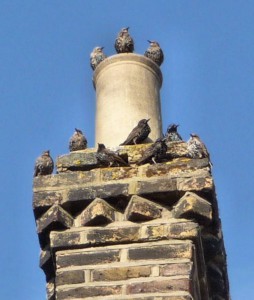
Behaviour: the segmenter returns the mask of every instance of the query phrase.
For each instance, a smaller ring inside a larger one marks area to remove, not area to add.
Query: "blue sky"
[[[106,55],[114,54],[113,44],[117,33],[122,27],[130,26],[130,32],[135,41],[135,52],[142,54],[148,46],[147,39],[157,40],[164,50],[165,60],[161,68],[164,79],[161,93],[163,124],[164,131],[170,122],[180,123],[179,131],[186,140],[191,132],[197,132],[205,142],[211,155],[228,261],[228,267],[232,299],[250,300],[253,296],[254,201],[252,193],[254,173],[253,139],[254,85],[254,1],[204,1],[160,0],[154,1],[82,1],[78,0],[68,1],[0,0],[0,105],[1,147],[1,170],[0,174],[1,210],[0,224],[1,248],[0,299],[45,300],[45,281],[43,272],[39,268],[39,246],[32,209],[32,175],[35,158],[45,149],[50,149],[54,158],[68,152],[68,141],[75,127],[81,128],[87,136],[90,148],[94,146],[95,94],[92,84],[92,71],[89,64],[89,54],[95,46],[104,46]]]

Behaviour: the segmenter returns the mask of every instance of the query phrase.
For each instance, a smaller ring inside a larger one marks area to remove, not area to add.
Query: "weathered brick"
[[[82,299],[86,297],[91,297],[111,295],[117,295],[121,294],[121,289],[123,288],[119,285],[107,286],[89,286],[85,285],[87,286],[71,287],[58,287],[57,290],[57,299],[59,300],[74,299]]]
[[[69,202],[81,201],[86,200],[92,200],[98,197],[99,198],[105,198],[121,196],[127,196],[128,194],[128,184],[126,183],[114,183],[112,184],[96,185],[84,188],[79,188],[71,189],[68,191],[68,195],[64,202],[68,201]]]
[[[50,234],[50,246],[54,249],[64,248],[77,245],[81,243],[81,233],[79,232],[68,232],[70,231],[56,232],[52,231]]]
[[[37,232],[40,233],[47,230],[50,227],[51,230],[57,229],[70,228],[73,224],[74,221],[71,215],[66,212],[63,208],[58,205],[53,205],[41,218],[36,221],[37,225]]]
[[[161,259],[166,258],[164,259],[173,258],[191,258],[192,256],[192,244],[188,242],[184,243],[174,243],[163,245],[145,246],[145,245],[141,248],[137,248],[129,249],[129,259],[132,260],[138,260],[147,259],[145,260],[154,259]]]
[[[71,270],[67,271],[61,271],[57,272],[56,280],[56,284],[57,286],[67,284],[74,284],[81,283],[85,281],[85,275],[83,270]]]
[[[63,253],[56,253],[56,259],[57,267],[60,268],[71,266],[79,266],[97,264],[108,263],[120,261],[120,255],[119,250],[114,250],[106,251],[108,250],[101,251],[97,251],[95,248],[94,252],[90,251],[74,251]]]
[[[93,149],[87,149],[85,150],[72,152],[58,157],[56,163],[56,167],[58,172],[63,172],[67,170],[89,170],[94,168],[98,165],[96,157],[96,151]]]
[[[134,166],[130,167],[123,167],[125,168],[120,167],[108,168],[101,169],[101,180],[104,181],[111,181],[124,179],[136,177],[138,172],[138,168]]]
[[[149,293],[153,293],[158,291],[162,292],[175,291],[190,291],[191,287],[190,286],[190,279],[186,278],[168,278],[166,279],[159,277],[156,280],[143,282],[127,284],[127,294]]]
[[[171,276],[186,275],[190,275],[192,271],[193,265],[193,263],[191,262],[187,262],[185,263],[173,263],[161,266],[159,266],[159,274],[162,276]]]
[[[167,192],[176,190],[176,179],[172,179],[163,177],[164,178],[159,178],[151,180],[152,179],[138,181],[137,188],[137,193],[138,195],[147,194]]]
[[[105,200],[98,198],[97,198],[82,212],[80,217],[82,226],[95,225],[100,225],[113,222],[114,220],[114,213],[115,211],[113,207],[108,204]]]
[[[136,196],[138,195],[133,195],[125,211],[125,219],[132,221],[145,221],[160,218],[162,214],[162,207],[142,197]]]
[[[50,279],[47,283],[46,286],[46,288],[47,300],[55,300],[55,278]]]
[[[36,220],[40,215],[41,215],[54,204],[60,204],[63,198],[62,192],[58,191],[43,191],[39,192],[35,192],[33,195],[33,208]]]
[[[97,269],[92,272],[92,275],[93,281],[111,281],[126,280],[132,278],[145,277],[149,277],[151,273],[151,271],[150,267],[146,266],[131,266],[129,267],[121,267],[115,268],[101,269]]]
[[[52,255],[50,251],[49,247],[44,248],[46,249],[41,250],[40,255],[40,268],[44,271],[46,278],[47,282],[55,276],[55,272]]]
[[[205,177],[203,176],[199,177],[181,178],[177,178],[177,190],[182,191],[199,191],[208,190],[213,191],[214,187],[213,180],[210,174],[207,171],[207,176]]]
[[[195,194],[196,193],[187,192],[178,202],[175,206],[172,212],[173,216],[177,218],[181,218],[194,219],[200,224],[207,225],[212,221],[212,207],[210,203],[204,199]]]
[[[199,234],[199,226],[198,224],[193,222],[188,221],[186,222],[179,222],[171,223],[169,227],[168,225],[168,232],[167,237],[169,238],[184,239],[182,240],[189,239],[196,239]]]
[[[87,240],[90,244],[94,244],[117,243],[134,242],[139,240],[140,233],[139,235],[140,227],[138,226],[125,226],[127,227],[111,228],[105,228],[90,230],[87,234]]]

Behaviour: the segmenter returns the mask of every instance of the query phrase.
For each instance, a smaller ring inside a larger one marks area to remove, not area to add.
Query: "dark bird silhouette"
[[[128,164],[124,159],[120,157],[118,153],[110,150],[106,148],[104,144],[102,144],[98,143],[98,147],[96,155],[98,162],[104,165],[108,165],[110,167],[114,165],[120,166],[121,165],[128,166]]]
[[[145,51],[144,56],[145,56],[152,60],[158,65],[160,66],[163,63],[164,59],[164,55],[162,49],[160,47],[159,43],[155,41],[152,41],[148,40],[148,41],[150,44],[149,48]]]
[[[104,47],[95,47],[91,53],[90,56],[90,64],[92,69],[95,70],[98,65],[104,60],[108,57],[103,53],[103,51]]]
[[[87,148],[87,140],[85,136],[84,136],[82,131],[76,128],[74,133],[71,137],[69,141],[69,149],[72,153],[72,151],[83,150]]]
[[[124,28],[119,32],[117,37],[115,41],[115,49],[117,53],[132,53],[134,50],[134,42],[128,31],[129,29],[129,27],[125,28]]]
[[[167,129],[167,131],[165,135],[166,142],[178,141],[182,141],[182,137],[180,135],[177,131],[177,129],[179,125],[174,124],[170,124]]]
[[[189,135],[191,136],[187,143],[187,149],[190,157],[193,158],[208,158],[211,166],[212,166],[212,163],[210,161],[210,155],[205,145],[202,141],[198,135],[193,133]]]
[[[34,170],[34,177],[41,175],[48,175],[52,174],[54,168],[54,164],[53,160],[50,155],[50,151],[48,149],[47,151],[43,151],[42,155],[36,159]]]
[[[145,140],[148,136],[151,131],[151,129],[149,125],[148,126],[148,121],[151,119],[143,119],[139,121],[137,126],[132,130],[125,141],[121,144],[119,145],[128,145],[139,144]]]
[[[165,138],[158,138],[150,147],[145,150],[142,157],[137,163],[139,165],[144,164],[151,161],[155,164],[158,162],[155,162],[165,157],[167,151],[167,147],[166,143]]]

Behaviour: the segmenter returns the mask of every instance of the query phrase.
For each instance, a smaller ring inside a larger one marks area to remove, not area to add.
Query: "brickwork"
[[[119,153],[128,157],[131,167],[102,168],[97,162],[94,148],[78,151],[59,157],[57,161],[57,174],[37,177],[34,180],[33,206],[41,249],[40,264],[45,273],[47,284],[47,296],[49,300],[80,299],[120,299],[169,300],[193,299],[197,300],[220,299],[229,300],[226,258],[213,180],[208,159],[190,159],[186,157],[186,144],[182,142],[169,143],[167,156],[164,161],[155,165],[147,164],[139,167],[135,163],[149,145],[119,146]]]

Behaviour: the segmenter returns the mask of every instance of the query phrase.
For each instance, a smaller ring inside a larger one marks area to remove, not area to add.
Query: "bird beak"
[[[129,30],[130,27],[125,28],[128,30]]]
[[[150,43],[152,42],[150,40],[146,40]]]
[[[101,47],[101,50],[105,49],[104,48],[104,47],[105,46]]]
[[[150,119],[150,118],[146,120],[146,123],[148,123]]]

